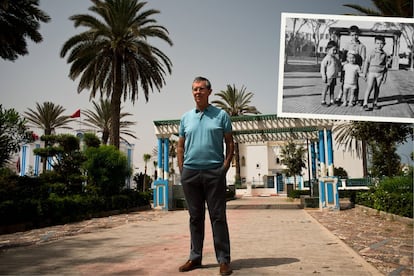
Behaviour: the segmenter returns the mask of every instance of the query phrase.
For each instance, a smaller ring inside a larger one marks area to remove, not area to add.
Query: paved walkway
[[[383,121],[393,117],[392,121],[412,121],[414,118],[414,97],[413,93],[414,81],[414,72],[405,70],[389,70],[386,83],[381,88],[379,98],[379,110],[364,111],[360,105],[352,107],[345,107],[334,105],[329,107],[321,105],[322,84],[318,66],[312,62],[305,63],[293,60],[290,60],[288,65],[285,69],[283,81],[283,96],[282,109],[284,113],[304,114],[328,116],[341,116],[342,119],[355,119],[355,116],[362,116],[370,120],[381,118]],[[360,88],[359,99],[362,100],[364,96],[367,82],[360,78],[359,82]],[[340,88],[339,78],[338,83],[335,89],[335,97],[339,94]],[[370,101],[372,103],[373,93],[371,93]]]
[[[188,258],[189,244],[188,214],[185,210],[168,212],[151,210],[124,215],[90,220],[80,223],[39,229],[36,235],[31,235],[32,241],[36,236],[37,242],[31,245],[20,247],[6,246],[9,241],[19,233],[0,236],[3,249],[0,253],[0,275],[6,275],[184,275],[218,275],[218,268],[214,255],[211,233],[211,229],[207,223],[203,268],[186,273],[178,273],[178,267]],[[228,217],[232,246],[232,264],[235,275],[360,275],[383,275],[337,237],[316,221],[305,209],[288,209],[286,199],[270,198],[245,198],[229,202]],[[70,232],[63,235],[65,229]]]

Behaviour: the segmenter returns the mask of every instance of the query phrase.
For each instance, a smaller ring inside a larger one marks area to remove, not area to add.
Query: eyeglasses
[[[196,92],[200,91],[200,92],[205,90],[208,88],[204,87],[194,87],[196,88],[192,88],[192,91]]]

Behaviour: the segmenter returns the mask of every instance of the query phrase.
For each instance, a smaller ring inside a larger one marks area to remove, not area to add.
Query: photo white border
[[[370,21],[406,23],[414,24],[414,18],[388,17],[365,16],[345,15],[319,14],[295,13],[291,13],[281,12],[280,37],[279,67],[277,105],[277,116],[288,118],[304,118],[327,119],[337,120],[360,121],[373,121],[384,122],[407,123],[414,123],[414,118],[401,117],[369,116],[324,114],[302,113],[297,113],[283,112],[282,108],[283,104],[283,93],[284,71],[285,47],[286,18],[299,18],[322,19],[331,19],[357,22],[358,21]],[[413,88],[413,94],[414,92],[414,86]],[[414,71],[413,76],[414,78]]]

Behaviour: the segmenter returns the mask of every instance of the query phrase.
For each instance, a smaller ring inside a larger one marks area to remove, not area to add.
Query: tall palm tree
[[[102,143],[107,144],[110,136],[111,122],[111,105],[109,100],[101,98],[99,102],[92,101],[94,106],[94,110],[87,110],[83,112],[86,118],[84,122],[85,125],[94,128],[98,128],[98,132],[102,132]],[[120,134],[128,136],[135,139],[137,138],[132,131],[131,132],[128,128],[135,125],[137,122],[127,121],[120,121]],[[120,113],[120,119],[121,119],[127,116],[132,116],[132,113]],[[120,140],[127,142],[127,140],[121,136]]]
[[[71,129],[72,128],[66,125],[74,120],[70,116],[62,115],[66,110],[62,106],[53,104],[52,102],[45,102],[42,104],[36,103],[36,108],[35,110],[28,108],[29,111],[24,112],[24,116],[33,127],[36,127],[44,130],[44,135],[50,135],[54,133],[57,128]],[[43,159],[43,171],[46,171],[46,163]],[[47,140],[45,142],[45,148],[49,146]]]
[[[224,110],[231,116],[238,116],[248,114],[261,114],[256,108],[257,107],[249,105],[254,94],[246,91],[246,87],[242,86],[239,91],[233,83],[233,86],[227,84],[227,89],[214,94],[220,98],[219,100],[213,100],[212,103]],[[235,140],[234,150],[234,154],[236,170],[235,180],[236,184],[240,184],[241,182],[240,160],[239,147],[239,143]]]
[[[24,55],[28,54],[26,38],[28,38],[37,44],[43,40],[42,36],[39,32],[40,22],[50,22],[50,17],[46,13],[38,8],[39,4],[39,0],[0,0],[0,57],[4,59],[13,61],[17,59],[19,55]]]
[[[133,103],[138,99],[139,83],[147,102],[150,90],[157,89],[159,92],[165,83],[164,75],[171,72],[172,63],[168,57],[159,49],[150,44],[148,39],[158,38],[172,46],[172,42],[168,36],[168,31],[165,27],[158,25],[156,20],[150,17],[160,12],[154,9],[142,10],[147,3],[137,0],[92,0],[94,5],[88,9],[100,18],[87,14],[78,14],[70,17],[76,27],[87,28],[84,32],[74,36],[64,43],[60,54],[62,58],[70,51],[67,62],[72,64],[69,76],[73,80],[79,77],[78,93],[85,89],[91,91],[90,98],[95,97],[97,90],[111,98],[111,112],[112,116],[111,143],[119,148],[120,132],[120,117],[121,101],[129,98]]]
[[[393,17],[397,16],[406,17],[413,17],[413,0],[372,0],[372,2],[376,8],[376,10],[369,8],[364,7],[356,4],[344,4],[343,6],[352,8],[365,15],[380,16],[389,16]]]

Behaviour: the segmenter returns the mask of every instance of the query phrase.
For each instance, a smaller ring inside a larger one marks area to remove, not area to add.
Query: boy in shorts
[[[343,65],[344,78],[343,82],[343,86],[344,100],[342,106],[354,105],[355,99],[354,101],[355,91],[358,87],[358,78],[362,74],[360,66],[356,62],[356,53],[350,50],[347,54],[347,61]]]
[[[329,106],[334,103],[334,91],[336,84],[336,79],[341,69],[341,64],[339,58],[335,55],[337,55],[338,47],[337,43],[334,41],[329,41],[326,48],[327,53],[321,62],[320,71],[322,78],[323,82],[325,85],[324,90],[322,93],[322,99],[321,104]],[[329,92],[329,103],[326,102],[326,97]]]
[[[381,36],[375,36],[375,48],[370,55],[368,55],[365,61],[364,68],[364,73],[367,80],[367,87],[365,93],[363,105],[363,110],[368,111],[371,109],[368,106],[368,101],[372,90],[374,90],[373,109],[381,109],[378,105],[378,98],[381,85],[386,82],[388,61],[387,55],[383,49],[385,45],[385,38]]]

